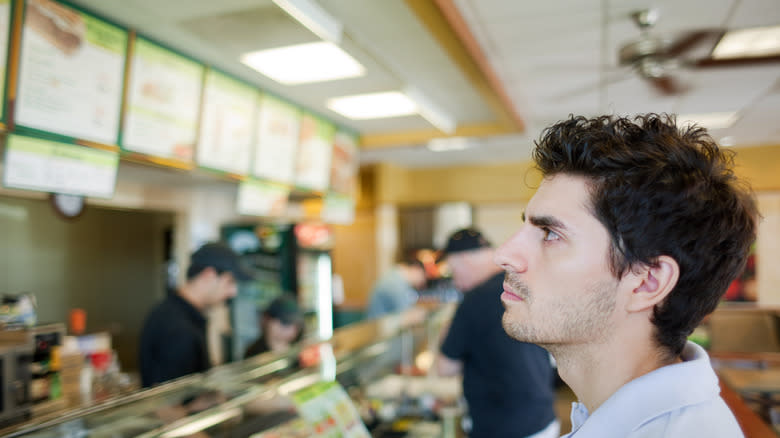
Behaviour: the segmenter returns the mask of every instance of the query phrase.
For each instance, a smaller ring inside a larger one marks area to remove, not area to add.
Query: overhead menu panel
[[[3,183],[6,187],[40,191],[108,198],[112,196],[114,191],[119,160],[118,152],[80,146],[24,136],[11,134],[7,137],[3,176]]]
[[[5,94],[4,96],[7,65],[7,54],[8,40],[10,29],[11,7],[11,0],[0,0],[0,120],[5,120]]]
[[[118,137],[124,66],[127,44],[127,32],[93,16],[49,0],[27,0],[26,4],[21,46],[19,82],[15,113],[16,127],[28,128],[106,144],[117,144]]]
[[[350,196],[333,193],[330,193],[324,197],[321,214],[321,218],[325,223],[348,225],[354,223],[356,203],[354,199]]]
[[[319,191],[325,191],[328,187],[335,129],[334,125],[312,114],[304,113],[301,123],[300,138],[297,154],[295,181],[297,186],[307,189]]]
[[[256,133],[253,175],[257,177],[289,184],[294,183],[295,161],[300,132],[301,112],[297,107],[268,95],[263,95],[260,100]]]
[[[238,189],[237,204],[237,210],[239,214],[259,216],[279,216],[284,213],[287,205],[288,197],[290,191],[289,187],[278,184],[261,181],[250,178],[241,182]]]
[[[357,183],[356,179],[359,166],[359,155],[358,140],[356,136],[350,133],[343,131],[337,131],[334,138],[330,175],[330,190],[334,192],[351,196],[355,195]]]
[[[204,70],[203,65],[138,36],[135,40],[132,56],[128,84],[126,111],[121,144],[124,149],[158,157],[192,162],[197,133],[197,126]]]
[[[210,68],[206,76],[199,138],[197,150],[197,165],[243,175],[249,174],[255,113],[258,91],[254,88]]]

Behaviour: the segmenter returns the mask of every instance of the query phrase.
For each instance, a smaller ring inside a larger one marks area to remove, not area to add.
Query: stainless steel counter
[[[450,304],[433,309],[416,308],[401,314],[353,324],[336,330],[332,338],[326,341],[306,340],[284,355],[264,354],[239,362],[219,366],[205,373],[188,376],[159,386],[92,405],[46,415],[0,431],[0,436],[15,437],[115,437],[238,436],[250,436],[285,423],[298,416],[288,395],[315,382],[334,379],[346,388],[364,388],[370,383],[399,370],[412,369],[415,357],[430,345],[438,345],[438,335],[442,325],[448,321],[455,307]],[[323,352],[315,365],[302,367],[300,357],[313,349]]]

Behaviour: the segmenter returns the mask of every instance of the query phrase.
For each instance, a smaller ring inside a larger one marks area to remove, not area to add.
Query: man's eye
[[[553,231],[548,228],[543,228],[542,230],[544,234],[543,240],[546,241],[552,241],[560,239],[560,237],[557,233]]]

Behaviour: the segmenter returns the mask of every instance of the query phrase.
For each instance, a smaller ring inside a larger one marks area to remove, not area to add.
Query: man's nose
[[[524,272],[528,265],[525,250],[527,245],[523,231],[523,229],[521,229],[500,246],[496,251],[494,257],[494,263],[506,271],[519,272]]]

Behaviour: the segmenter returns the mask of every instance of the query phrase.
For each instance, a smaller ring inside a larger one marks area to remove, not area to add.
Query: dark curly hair
[[[573,116],[546,129],[536,143],[533,158],[543,175],[568,174],[586,177],[589,181],[592,213],[606,228],[611,236],[610,269],[620,279],[631,267],[643,265],[653,266],[661,255],[671,256],[678,264],[680,269],[679,281],[665,300],[654,308],[653,319],[656,341],[676,356],[681,353],[687,337],[706,315],[713,311],[730,283],[743,269],[750,246],[755,239],[758,213],[750,188],[738,180],[733,171],[733,151],[720,149],[704,129],[696,126],[677,127],[673,115],[646,114],[631,118],[607,116],[591,118]]]

